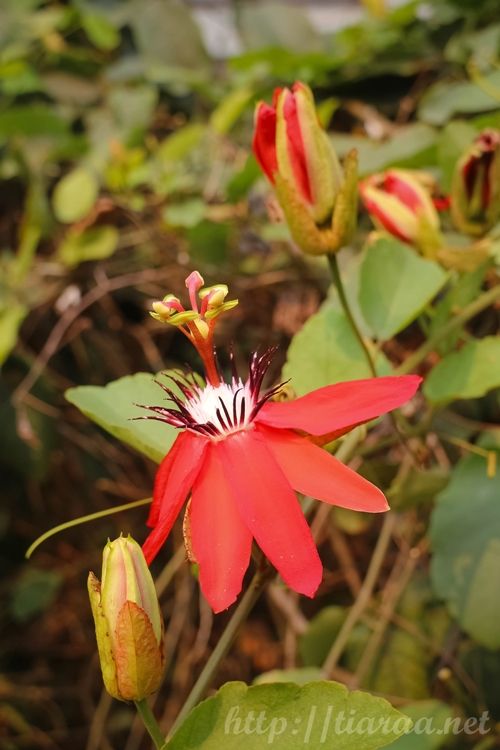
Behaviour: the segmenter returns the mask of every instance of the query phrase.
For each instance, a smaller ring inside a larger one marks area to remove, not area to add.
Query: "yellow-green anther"
[[[213,285],[213,286],[204,288],[199,291],[199,296],[202,300],[208,297],[207,305],[208,304],[208,309],[218,307],[223,304],[224,300],[228,293],[228,287],[224,284]]]

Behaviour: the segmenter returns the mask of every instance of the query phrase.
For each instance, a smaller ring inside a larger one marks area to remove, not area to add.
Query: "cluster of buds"
[[[480,236],[493,227],[500,217],[500,131],[492,129],[486,129],[479,135],[457,163],[453,179],[451,198],[451,209],[453,221],[459,230],[474,236]]]
[[[264,173],[273,185],[295,242],[304,252],[315,255],[336,252],[349,241],[355,227],[357,208],[357,156],[355,150],[349,154],[342,169],[326,133],[319,123],[311,90],[304,83],[296,83],[291,90],[287,88],[275,90],[272,106],[262,102],[257,105],[253,148],[256,158]]]
[[[103,553],[101,583],[91,571],[88,580],[88,589],[95,625],[98,648],[104,684],[110,696],[125,701],[140,701],[158,690],[163,676],[164,661],[163,652],[163,624],[153,580],[140,546],[133,539],[121,536],[112,542],[108,542]]]
[[[188,338],[198,351],[207,368],[208,379],[213,383],[218,383],[220,378],[216,370],[213,353],[213,340],[215,321],[222,313],[232,309],[238,304],[238,299],[225,301],[229,290],[225,284],[219,284],[204,288],[204,279],[198,271],[193,271],[186,279],[185,283],[188,290],[191,309],[186,310],[177,297],[172,294],[166,295],[162,300],[154,301],[150,315],[157,320],[177,327]]]
[[[431,196],[433,181],[431,176],[421,172],[399,169],[390,169],[382,173],[374,174],[359,183],[360,196],[375,225],[385,230],[400,240],[418,247],[424,255],[434,256],[442,243],[439,227],[439,216]]]

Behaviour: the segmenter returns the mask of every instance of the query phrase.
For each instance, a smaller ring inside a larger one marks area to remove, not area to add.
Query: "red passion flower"
[[[176,427],[181,431],[157,472],[148,524],[153,529],[142,547],[147,561],[151,562],[164,543],[189,494],[192,498],[187,509],[193,555],[199,565],[199,581],[204,594],[215,613],[232,605],[241,590],[243,577],[249,564],[253,538],[290,588],[309,597],[314,595],[322,580],[322,564],[296,494],[298,492],[330,504],[359,511],[382,512],[388,509],[386,498],[378,488],[311,441],[307,436],[339,437],[357,426],[402,405],[414,395],[421,380],[418,376],[372,378],[330,385],[288,402],[271,402],[281,385],[261,393],[261,386],[273,352],[252,356],[247,381],[243,382],[235,370],[229,382],[214,376],[213,349],[212,360],[204,364],[212,376],[204,387],[193,378],[174,379],[182,397],[163,385],[172,405],[146,407],[155,413],[153,417]],[[195,344],[204,322],[200,317],[189,320],[183,331]],[[179,315],[179,303],[175,297],[175,316]],[[205,341],[200,352],[207,356]]]

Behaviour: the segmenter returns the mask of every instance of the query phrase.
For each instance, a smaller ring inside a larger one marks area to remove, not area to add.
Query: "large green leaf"
[[[487,476],[484,457],[471,455],[457,463],[448,487],[439,495],[437,505],[432,515],[431,530],[431,542],[433,553],[431,572],[433,585],[437,594],[445,600],[451,613],[465,630],[480,644],[492,649],[500,648],[500,600],[498,586],[498,574],[500,563],[500,472],[491,478]]]
[[[178,431],[169,425],[153,420],[133,420],[137,417],[145,416],[147,412],[139,408],[136,404],[149,405],[165,405],[166,395],[154,381],[158,377],[176,392],[178,391],[174,384],[164,378],[168,371],[156,375],[143,372],[121,378],[102,387],[94,386],[82,386],[69,389],[65,397],[89,418],[110,433],[156,462],[160,462],[171,446]]]
[[[452,82],[446,81],[440,82],[428,89],[421,101],[418,114],[423,121],[433,125],[443,125],[455,115],[484,112],[498,108],[498,97],[495,97],[493,92],[500,87],[500,71],[496,71],[484,79],[484,88],[472,82]],[[487,89],[491,89],[491,94],[487,93]]]
[[[417,317],[445,283],[447,275],[435,262],[421,258],[414,250],[394,239],[382,238],[366,249],[360,277],[359,302],[366,321],[379,339],[387,340],[403,329]]]
[[[303,750],[304,746],[338,750],[369,750],[384,747],[411,728],[411,720],[401,714],[385,700],[359,691],[349,692],[346,687],[336,682],[318,681],[301,686],[291,683],[276,683],[249,687],[241,682],[227,683],[213,696],[196,707],[166,746],[166,750],[258,750],[268,745],[278,749]]]
[[[446,402],[456,399],[463,399],[481,397],[493,388],[500,386],[500,338],[490,336],[479,340],[473,340],[466,344],[460,351],[449,354],[431,371],[424,384],[424,393],[431,402],[438,403]]]
[[[294,337],[287,352],[287,361],[284,367],[284,378],[291,378],[291,384],[297,395],[302,395],[310,391],[336,382],[368,377],[371,375],[362,348],[352,332],[349,322],[343,313],[333,307],[331,302],[327,301],[315,315],[311,317],[300,331]],[[379,374],[388,374],[390,367],[384,356],[379,354],[376,361]]]
[[[435,153],[436,133],[435,129],[422,123],[415,123],[400,128],[394,132],[388,140],[381,142],[364,137],[340,134],[333,136],[332,142],[337,153],[342,157],[353,148],[357,148],[359,159],[359,171],[361,176],[386,169],[392,166],[411,168],[418,168],[435,163]]]

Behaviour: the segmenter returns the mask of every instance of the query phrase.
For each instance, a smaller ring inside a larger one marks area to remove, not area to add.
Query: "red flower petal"
[[[222,461],[226,478],[242,518],[264,553],[279,572],[286,583],[296,591],[312,597],[320,584],[322,576],[322,566],[309,528],[295,494],[262,438],[254,431],[236,433],[217,443],[216,448]]]
[[[405,205],[416,214],[421,209],[422,205],[421,197],[411,184],[397,173],[389,170],[385,175],[383,186],[388,193],[395,196]]]
[[[369,512],[382,512],[389,509],[387,501],[381,490],[339,461],[325,450],[314,445],[308,440],[290,431],[259,426],[259,430],[283,472],[294,489],[306,495],[328,503],[353,510]]]
[[[200,586],[209,604],[216,613],[228,608],[234,601],[241,590],[243,577],[249,563],[252,541],[252,535],[243,522],[236,506],[233,494],[227,483],[217,449],[218,445],[213,443],[208,448],[203,467],[194,484],[190,509],[191,535],[194,554],[199,566]]]
[[[187,431],[178,436],[172,448],[162,462],[160,466],[156,477],[153,498],[153,502],[148,522],[155,524],[154,528],[147,538],[142,548],[148,564],[152,561],[165,541],[202,466],[204,454],[208,446],[208,439],[197,436]]]
[[[344,382],[318,389],[293,401],[280,403],[270,402],[264,405],[256,417],[256,421],[272,427],[297,429],[313,435],[323,435],[369,421],[404,404],[414,395],[422,379],[417,375],[374,378]]]
[[[359,191],[363,202],[367,210],[371,216],[378,220],[383,227],[390,233],[397,238],[405,242],[411,242],[412,238],[409,233],[405,232],[403,227],[399,224],[386,205],[379,196],[384,195],[378,190],[378,200],[374,198],[366,188],[371,186],[370,180],[364,180],[359,185]]]
[[[274,175],[278,168],[276,152],[276,110],[272,107],[261,101],[257,106],[255,118],[255,127],[252,145],[255,156],[261,168],[271,182],[274,183]]]
[[[313,204],[312,189],[309,178],[304,143],[301,131],[300,124],[295,97],[291,91],[286,90],[284,95],[283,112],[286,123],[288,153],[292,169],[297,183],[305,200]]]

